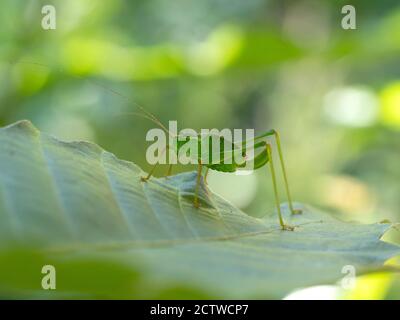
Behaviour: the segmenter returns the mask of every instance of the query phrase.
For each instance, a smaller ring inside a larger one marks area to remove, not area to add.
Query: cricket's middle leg
[[[171,162],[168,166],[168,169],[165,177],[167,177],[171,175],[172,173],[172,166]],[[169,153],[170,148],[169,150],[170,147],[169,144],[167,144],[166,149]],[[168,156],[169,158],[169,155]]]
[[[204,181],[206,185],[207,183],[207,179],[209,171],[209,169],[207,166],[204,176]]]
[[[198,195],[200,186],[201,179],[202,167],[202,163],[199,161],[198,165],[197,176],[195,189],[194,202],[194,206],[197,208],[201,207],[200,206]]]
[[[171,175],[172,171],[172,166],[174,165],[170,164],[169,164],[167,172],[165,177],[167,178],[167,177]]]

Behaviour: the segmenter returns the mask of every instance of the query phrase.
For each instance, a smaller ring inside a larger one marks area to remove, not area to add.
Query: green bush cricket
[[[204,176],[204,180],[206,181],[209,169],[222,172],[235,172],[245,167],[249,160],[245,158],[240,162],[231,161],[228,163],[225,162],[226,158],[236,157],[229,149],[237,149],[238,142],[233,143],[228,141],[221,136],[217,137],[221,146],[219,149],[223,159],[216,163],[212,161],[203,161],[211,159],[211,148],[205,151],[201,150],[202,140],[206,139],[211,140],[206,144],[212,147],[214,137],[210,135],[203,136],[199,134],[189,139],[185,137],[176,143],[174,147],[167,144],[164,150],[165,151],[171,148],[178,155],[183,147],[190,141],[198,146],[200,152],[194,155],[197,165],[197,176],[193,204],[196,208],[200,208],[199,195],[199,189],[204,166],[206,169]],[[267,140],[268,137],[274,137],[276,144],[283,175],[285,188],[290,210],[292,214],[297,214],[302,212],[294,208],[290,192],[289,186],[282,150],[279,133],[275,130],[269,130],[253,138],[254,139],[239,142],[243,149],[251,141],[251,147],[255,155],[252,160],[253,164],[252,169],[258,169],[268,164],[270,169],[274,194],[279,221],[282,230],[293,230],[293,227],[285,224],[282,216],[276,178],[275,167],[272,154],[272,146]],[[152,114],[140,107],[141,111],[143,112],[142,116],[157,124],[168,134],[171,134],[166,127],[162,125],[158,119]],[[140,179],[144,182],[148,181],[152,176],[158,164],[157,162],[146,176]],[[225,157],[226,150],[223,146],[227,143],[229,144],[228,153],[228,157]],[[170,175],[172,170],[172,164],[170,164],[166,176]],[[174,136],[178,140],[179,136]]]

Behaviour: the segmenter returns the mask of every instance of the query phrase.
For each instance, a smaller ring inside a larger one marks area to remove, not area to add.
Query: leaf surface
[[[72,297],[87,296],[142,298],[173,297],[186,298],[201,297],[236,298],[280,298],[292,290],[313,285],[334,283],[344,276],[341,269],[348,264],[354,266],[357,274],[380,270],[387,259],[400,253],[399,247],[379,240],[390,224],[364,224],[342,222],[327,214],[300,204],[304,214],[292,216],[283,204],[283,211],[286,222],[296,227],[294,232],[280,230],[276,214],[271,214],[261,219],[249,216],[201,184],[201,208],[197,209],[192,205],[196,174],[192,172],[161,179],[152,178],[147,183],[140,180],[146,173],[132,163],[118,159],[112,154],[91,143],[85,142],[63,142],[40,132],[26,120],[0,129],[0,292],[13,293],[18,296],[28,291],[35,295],[43,294],[40,289],[40,265],[53,262],[57,269],[57,295]],[[9,277],[10,272],[19,272],[19,277]]]

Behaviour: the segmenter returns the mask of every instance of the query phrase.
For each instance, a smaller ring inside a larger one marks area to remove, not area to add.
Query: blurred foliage
[[[308,0],[297,1],[259,0],[148,0],[144,1],[112,0],[72,0],[66,1],[2,0],[0,15],[0,126],[22,119],[29,119],[40,129],[64,139],[84,139],[94,141],[121,158],[134,161],[148,171],[149,167],[145,160],[146,132],[154,124],[124,113],[136,110],[135,102],[154,113],[163,123],[176,119],[182,128],[255,128],[259,131],[274,128],[281,132],[293,195],[298,200],[315,204],[338,213],[343,219],[373,222],[385,219],[400,221],[400,5],[398,0],[367,1],[351,0],[357,11],[357,30],[341,29],[341,9],[348,1]],[[252,176],[232,176],[213,174],[210,180],[212,188],[253,215],[261,216],[273,208],[270,178],[264,169]],[[57,11],[57,30],[43,30],[41,26],[43,4],[53,4]],[[390,298],[399,298],[400,287],[398,278],[390,288]],[[387,237],[391,241],[400,241],[399,233],[394,231]],[[190,169],[178,166],[177,172]],[[111,91],[120,92],[126,99]]]

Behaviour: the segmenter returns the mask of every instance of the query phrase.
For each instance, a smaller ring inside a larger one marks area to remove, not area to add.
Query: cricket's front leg
[[[143,177],[140,177],[140,180],[143,182],[147,182],[151,177],[154,173],[155,169],[156,169],[160,162],[160,160],[156,163],[155,163],[150,171],[147,176]],[[168,150],[169,146],[170,145],[166,145],[166,146],[162,151],[160,154],[160,157],[164,155],[165,151]],[[172,168],[172,165],[170,165],[169,169],[169,173]],[[168,173],[166,174],[169,175]]]
[[[152,169],[150,171],[147,176],[143,177],[144,176],[140,177],[140,178],[142,182],[146,182],[150,179],[159,163],[155,163],[157,164],[153,165]]]

